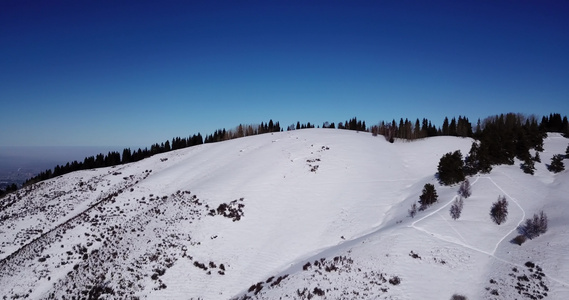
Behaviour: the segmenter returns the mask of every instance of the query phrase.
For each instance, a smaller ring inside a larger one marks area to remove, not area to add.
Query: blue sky
[[[0,2],[0,146],[145,146],[177,136],[186,136],[196,133],[209,134],[218,128],[232,128],[240,123],[258,123],[272,119],[284,126],[300,121],[321,124],[325,121],[340,122],[355,116],[371,124],[384,120],[427,118],[440,126],[445,116],[467,116],[472,122],[490,115],[511,112],[541,115],[556,112],[566,116],[569,112],[569,4],[565,1],[15,1]]]

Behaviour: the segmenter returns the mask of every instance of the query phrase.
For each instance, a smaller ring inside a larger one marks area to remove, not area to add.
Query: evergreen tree
[[[132,161],[132,154],[130,148],[125,148],[123,151],[122,158],[122,162],[123,164],[128,163]]]
[[[565,170],[565,167],[563,161],[563,156],[561,155],[554,155],[551,160],[551,164],[548,166],[548,170],[555,173],[558,173]]]
[[[449,185],[463,181],[465,179],[464,170],[463,172],[464,165],[461,152],[458,150],[450,154],[450,152],[446,154],[440,159],[438,166],[438,178],[441,183],[445,185]]]
[[[419,202],[421,205],[419,209],[420,211],[424,210],[429,206],[436,202],[438,200],[438,196],[435,188],[433,184],[426,183],[428,184],[425,184],[421,194]]]
[[[449,122],[448,117],[445,117],[442,128],[442,135],[449,135]]]
[[[529,174],[534,175],[535,167],[534,160],[530,158],[528,158],[524,160],[524,161],[521,165],[521,170],[522,168],[523,172]]]

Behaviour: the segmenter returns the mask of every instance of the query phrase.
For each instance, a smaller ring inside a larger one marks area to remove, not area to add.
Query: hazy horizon
[[[209,134],[220,128],[228,129],[241,123],[279,121],[283,127],[298,122],[337,122],[356,117],[370,124],[395,118],[428,119],[440,126],[445,117],[465,116],[472,122],[488,116],[508,112],[543,115],[569,112],[569,38],[569,3],[561,1],[525,2],[490,1],[476,2],[450,1],[352,1],[348,3],[325,1],[259,1],[245,2],[223,1],[120,1],[73,2],[63,1],[35,2],[8,0],[0,4],[0,89],[0,102],[5,113],[0,120],[0,145],[44,146],[73,145],[146,145],[196,133]]]

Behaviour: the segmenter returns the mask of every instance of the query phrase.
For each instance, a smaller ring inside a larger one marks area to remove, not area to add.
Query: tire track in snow
[[[444,205],[436,210],[417,220],[408,226],[423,232],[440,240],[459,245],[464,247],[487,255],[494,258],[499,261],[508,264],[519,267],[524,267],[521,265],[513,262],[496,256],[495,253],[498,247],[510,234],[516,230],[525,219],[526,215],[525,211],[517,201],[517,200],[504,191],[490,176],[478,176],[474,182],[470,185],[476,184],[480,178],[488,179],[501,191],[517,205],[522,212],[522,217],[516,226],[500,239],[496,244],[492,252],[485,251],[468,244],[460,242],[456,240],[447,238],[447,237],[429,231],[415,225],[417,223],[436,214],[439,214],[440,211],[454,201],[457,197],[456,195],[448,202]],[[556,283],[569,287],[569,283],[565,282],[544,272],[545,276]],[[450,227],[456,232],[450,223]]]

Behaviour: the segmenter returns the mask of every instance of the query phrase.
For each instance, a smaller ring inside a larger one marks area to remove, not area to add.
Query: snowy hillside
[[[235,298],[284,299],[448,299],[455,293],[474,299],[569,299],[569,259],[566,254],[569,244],[569,172],[551,173],[545,168],[552,156],[564,152],[569,140],[557,134],[549,134],[534,176],[522,172],[518,164],[495,167],[492,172],[471,178],[472,196],[465,200],[462,216],[456,221],[449,216],[449,207],[457,194],[458,186],[440,187],[434,176],[440,156],[457,149],[467,154],[473,139],[450,137],[436,137],[411,142],[399,141],[391,144],[368,133],[329,129],[308,129],[254,136],[192,147],[162,154],[131,164],[72,173],[28,187],[0,200],[0,298],[65,299],[227,299]],[[544,234],[519,246],[510,242],[517,234],[518,224],[543,209],[549,217],[549,230]],[[417,200],[425,183],[434,183],[440,200],[411,219],[407,211]],[[490,220],[489,209],[501,194],[509,201],[509,214],[505,223],[497,225]]]

